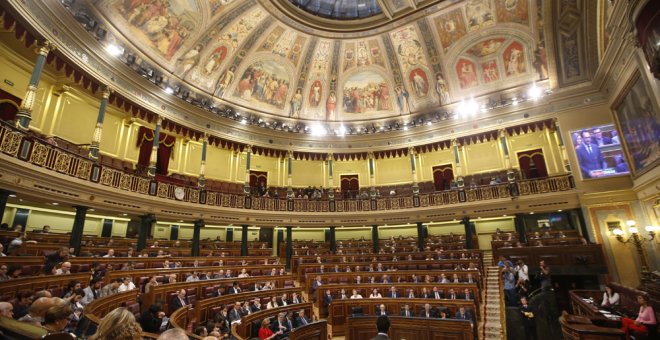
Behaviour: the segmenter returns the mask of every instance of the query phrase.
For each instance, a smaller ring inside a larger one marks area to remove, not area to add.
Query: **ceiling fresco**
[[[424,13],[404,22],[396,21],[390,29],[362,37],[348,34],[345,38],[329,38],[302,31],[277,18],[256,0],[95,0],[92,10],[113,28],[115,42],[140,51],[142,61],[162,69],[165,83],[190,89],[190,97],[210,100],[218,104],[232,104],[263,114],[296,119],[333,122],[374,120],[430,111],[457,101],[550,78],[543,23],[542,0],[487,0],[445,1],[424,9]],[[581,75],[581,64],[569,53],[565,72],[570,78]],[[303,5],[316,10],[334,1],[306,1]],[[389,10],[404,7],[399,0],[380,1]],[[372,5],[378,6],[377,1],[364,1]],[[568,38],[578,34],[572,30]]]

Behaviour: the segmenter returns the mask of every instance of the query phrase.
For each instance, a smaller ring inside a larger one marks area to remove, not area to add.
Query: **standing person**
[[[148,332],[155,333],[159,333],[163,318],[165,317],[165,313],[162,310],[161,304],[157,303],[152,305],[140,315],[140,325],[143,331]]]
[[[536,317],[535,313],[535,309],[529,305],[526,297],[521,297],[520,302],[521,303],[520,310],[524,325],[527,338],[528,339],[536,340],[537,338],[536,334],[535,317]]]
[[[389,340],[388,332],[390,327],[390,322],[389,318],[385,315],[382,315],[377,318],[376,323],[378,334],[370,340]]]
[[[641,295],[637,295],[637,301],[640,305],[639,313],[636,319],[632,319],[624,317],[621,319],[622,325],[622,330],[626,335],[626,340],[630,339],[630,332],[637,332],[642,333],[648,335],[650,326],[657,326],[657,320],[652,306],[648,305],[648,301],[647,298]]]
[[[504,288],[504,292],[506,299],[506,304],[509,306],[514,306],[516,301],[516,286],[515,277],[510,267],[505,266],[502,270]]]
[[[545,264],[544,260],[541,260],[539,264],[540,266],[539,281],[540,279],[541,289],[545,291],[550,290],[552,287],[551,278],[550,267],[546,265]]]

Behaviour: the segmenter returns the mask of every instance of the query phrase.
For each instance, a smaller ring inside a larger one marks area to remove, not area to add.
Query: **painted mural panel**
[[[456,64],[456,71],[458,76],[461,89],[467,89],[478,85],[478,79],[474,62],[463,58],[460,58]]]
[[[325,73],[327,72],[331,55],[331,46],[329,41],[322,40],[324,41],[320,41],[314,55],[312,67],[309,69],[313,73]]]
[[[485,27],[491,26],[495,24],[494,18],[490,2],[487,0],[468,0],[465,6],[465,10],[467,22],[467,27],[469,32],[475,31]]]
[[[355,43],[353,42],[349,42],[344,45],[343,62],[343,71],[345,71],[352,67],[354,67],[356,63],[355,60]]]
[[[416,68],[411,71],[409,75],[409,81],[412,86],[417,97],[427,97],[429,90],[429,81],[426,72],[420,68]]]
[[[446,51],[456,42],[467,34],[467,30],[461,9],[456,9],[439,16],[434,19],[434,23],[443,48]]]
[[[526,60],[525,56],[524,49],[521,43],[515,41],[509,45],[506,49],[503,54],[503,59],[507,77],[516,76],[522,74],[526,72]]]
[[[251,102],[262,104],[280,109],[284,109],[288,96],[291,80],[291,76],[281,64],[274,60],[269,59],[256,62],[248,66],[242,75],[234,93],[235,97]]]
[[[351,76],[345,83],[343,89],[343,94],[342,107],[344,112],[349,113],[370,113],[380,111],[388,111],[392,110],[392,101],[390,88],[387,82],[382,75],[372,71],[362,71]]]
[[[527,25],[529,21],[528,19],[529,5],[528,7],[529,0],[496,0],[495,3],[497,21],[500,23],[507,22],[512,22]]]
[[[406,73],[411,69],[419,65],[426,66],[427,64],[426,59],[424,56],[422,45],[416,31],[413,26],[409,26],[390,34],[399,61],[403,69]]]
[[[483,83],[487,83],[494,82],[500,80],[499,73],[496,61],[492,60],[481,64],[482,70],[482,75]]]
[[[487,56],[496,53],[500,48],[506,39],[504,38],[491,38],[493,39],[488,39],[475,45],[468,50],[468,54],[469,53],[474,56],[479,58]]]
[[[660,112],[657,111],[651,101],[652,96],[649,92],[642,78],[638,77],[629,91],[615,109],[616,117],[619,123],[620,129],[623,135],[624,144],[629,154],[635,175],[638,175],[652,169],[660,163]]]
[[[321,104],[321,102],[323,95],[323,86],[321,81],[319,80],[315,80],[312,84],[310,88],[309,95],[309,103],[310,107],[316,108],[317,107]]]

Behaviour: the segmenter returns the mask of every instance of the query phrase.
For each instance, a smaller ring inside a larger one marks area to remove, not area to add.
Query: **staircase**
[[[491,251],[484,251],[484,265],[486,269],[485,290],[485,311],[484,340],[500,340],[505,338],[505,330],[506,328],[504,315],[505,307],[503,301],[503,292],[500,286],[499,267],[493,265],[493,256]]]

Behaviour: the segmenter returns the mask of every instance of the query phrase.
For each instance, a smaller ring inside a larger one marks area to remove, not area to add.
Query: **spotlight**
[[[463,101],[459,104],[458,109],[459,116],[460,115],[464,117],[468,115],[475,115],[477,112],[479,108],[477,104],[472,97],[469,101]]]
[[[61,0],[62,5],[66,8],[71,8],[75,2],[75,0]]]
[[[174,92],[174,90],[170,87],[169,86],[165,88],[164,91],[168,94],[173,94]]]
[[[528,93],[528,98],[532,100],[537,100],[541,95],[541,90],[535,85],[534,85],[528,90],[527,95]]]
[[[338,135],[340,136],[344,136],[346,134],[347,130],[345,126],[343,125],[341,125],[338,130]]]
[[[120,46],[114,44],[110,44],[106,46],[105,50],[112,56],[116,57],[124,54],[124,48]]]
[[[126,59],[126,63],[129,67],[130,66],[134,64],[136,60],[136,56],[133,54],[129,54]]]
[[[325,136],[327,133],[327,129],[323,126],[319,124],[315,124],[311,126],[311,134],[315,136]]]
[[[243,118],[240,122],[242,125],[246,125],[247,123],[247,119]]]

